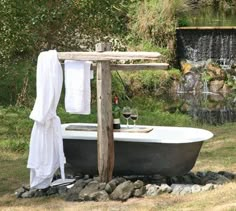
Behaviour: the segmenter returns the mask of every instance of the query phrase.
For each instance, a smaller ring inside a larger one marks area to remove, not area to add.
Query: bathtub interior
[[[205,141],[213,137],[213,133],[207,130],[198,128],[182,127],[177,127],[155,126],[148,126],[140,125],[140,127],[147,127],[154,128],[150,132],[144,133],[117,132],[113,133],[115,142],[116,141],[141,142],[158,143],[170,143],[174,144],[183,143],[190,143],[194,142]],[[80,131],[66,130],[66,127],[70,125],[80,125],[89,126],[93,127],[98,125],[97,124],[83,123],[73,123],[69,124],[62,124],[62,132],[63,138],[68,139],[74,139],[93,140],[97,140],[97,131]],[[122,127],[126,127],[124,124]]]

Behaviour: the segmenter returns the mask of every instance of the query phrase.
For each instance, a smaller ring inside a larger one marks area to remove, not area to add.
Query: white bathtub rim
[[[148,133],[141,133],[119,132],[115,132],[113,133],[115,142],[116,141],[129,142],[134,142],[155,143],[177,144],[192,143],[197,142],[206,141],[212,138],[214,135],[213,133],[207,130],[198,128],[184,127],[177,127],[161,126],[157,126],[137,125],[143,127],[149,127],[154,129]],[[73,139],[88,140],[97,140],[97,132],[95,131],[75,131],[67,130],[66,132],[65,128],[69,125],[80,125],[95,126],[98,124],[88,123],[70,123],[66,124],[62,124],[62,133],[63,139]],[[164,133],[169,130],[170,129],[171,129],[178,132],[186,136],[183,140],[183,138],[179,138],[174,135],[170,133]],[[191,131],[195,133],[193,136],[190,134],[187,135],[183,133],[183,129],[184,130],[188,132],[192,132]],[[122,125],[123,128],[126,125]]]

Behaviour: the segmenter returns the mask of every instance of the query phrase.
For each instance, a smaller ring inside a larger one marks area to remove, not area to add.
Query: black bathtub
[[[151,175],[158,174],[168,176],[173,176],[184,175],[192,169],[196,161],[203,142],[213,137],[212,133],[206,130],[196,128],[178,127],[143,126],[142,127],[153,129],[149,132],[138,133],[134,132],[114,132],[115,160],[113,175]],[[68,130],[64,129],[70,125],[85,126],[91,128],[95,128],[97,124],[62,124],[62,131],[64,147],[64,151],[67,163],[71,165],[73,172],[78,173],[96,175],[98,174],[97,161],[97,131],[88,131]]]

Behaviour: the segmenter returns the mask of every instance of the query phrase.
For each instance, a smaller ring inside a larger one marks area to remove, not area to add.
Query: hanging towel
[[[65,108],[67,112],[75,114],[90,114],[91,110],[91,95],[90,76],[90,72],[91,62],[86,61],[82,61],[66,60],[65,63]]]
[[[37,97],[32,111],[30,115],[30,118],[35,121],[33,127],[31,134],[29,155],[28,159],[27,168],[30,168],[30,187],[33,188],[42,189],[47,187],[51,184],[55,171],[60,167],[62,179],[65,179],[64,170],[65,157],[64,156],[60,118],[56,115],[56,110],[60,97],[63,80],[63,75],[61,66],[58,60],[56,50],[51,50],[49,51],[40,53],[37,63],[37,80],[36,85]]]

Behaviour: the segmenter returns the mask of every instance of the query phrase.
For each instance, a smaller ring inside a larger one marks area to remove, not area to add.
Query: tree
[[[0,14],[1,18],[0,23],[0,43],[1,47],[0,52],[0,58],[1,62],[0,67],[0,86],[2,90],[6,89],[11,91],[7,93],[0,92],[0,101],[15,103],[19,95],[25,88],[23,82],[25,77],[32,77],[32,66],[35,66],[37,56],[42,49],[56,49],[62,51],[91,50],[94,46],[96,40],[102,40],[108,37],[109,38],[118,34],[125,34],[126,30],[128,1],[110,0],[99,1],[95,0],[24,0],[20,1],[12,0],[0,0]],[[30,85],[32,80],[28,80],[27,90],[31,89],[33,85]],[[19,84],[14,82],[19,80]],[[85,49],[81,48],[85,45]]]

